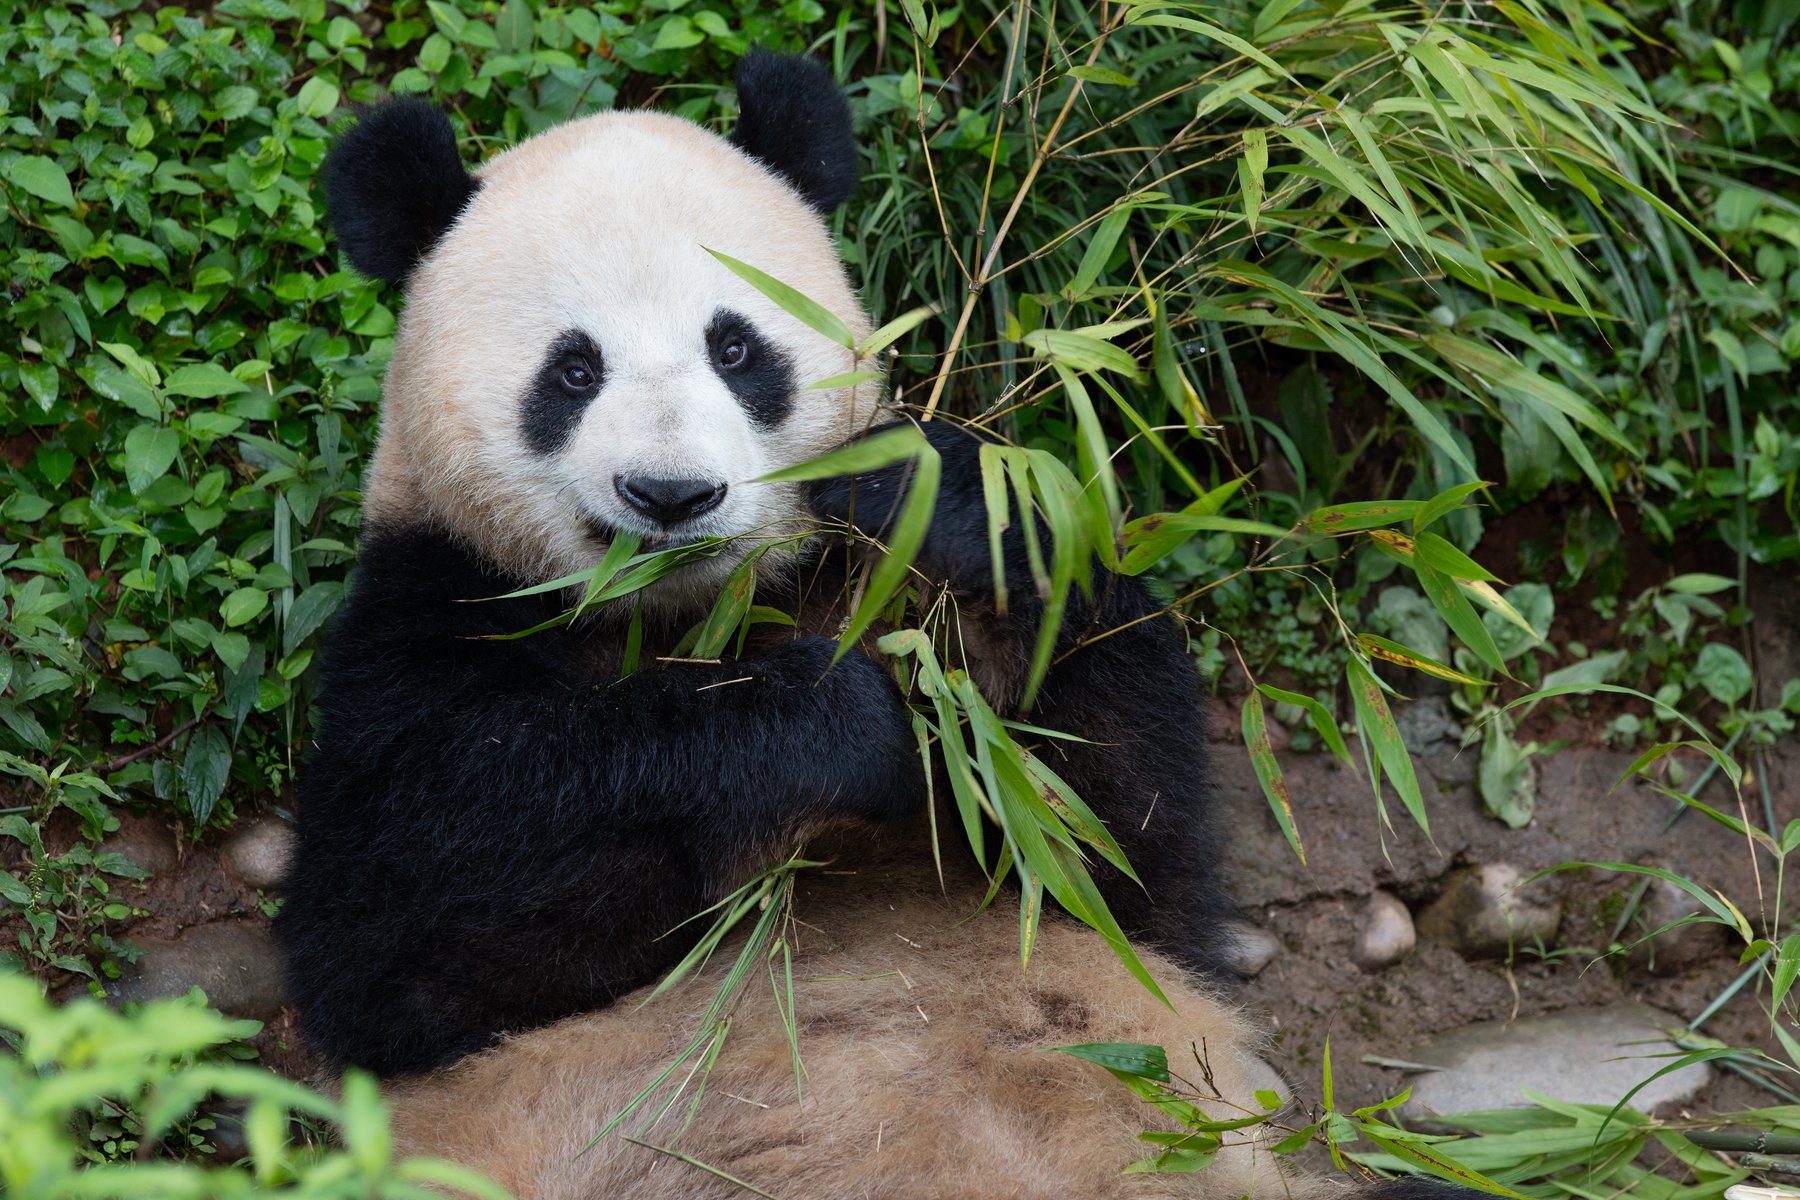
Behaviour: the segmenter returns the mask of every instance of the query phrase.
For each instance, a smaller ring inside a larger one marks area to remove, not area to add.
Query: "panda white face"
[[[428,520],[449,530],[524,581],[575,573],[596,563],[618,530],[638,534],[647,548],[721,535],[736,539],[726,552],[682,569],[656,586],[654,599],[672,605],[708,603],[726,574],[760,541],[792,535],[810,522],[794,485],[754,483],[757,476],[823,453],[874,420],[878,389],[809,389],[806,385],[857,369],[852,353],[797,321],[707,253],[710,248],[757,266],[831,309],[861,338],[869,326],[819,214],[782,178],[728,142],[684,120],[652,113],[608,113],[557,127],[495,158],[477,173],[478,186],[454,223],[412,272],[384,395],[383,425],[365,500],[371,522]]]

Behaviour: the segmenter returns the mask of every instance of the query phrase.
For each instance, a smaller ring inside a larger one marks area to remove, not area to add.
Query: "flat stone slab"
[[[1409,1119],[1426,1120],[1441,1114],[1530,1106],[1525,1090],[1570,1103],[1612,1105],[1680,1053],[1662,1030],[1681,1027],[1681,1019],[1644,1004],[1628,1004],[1518,1020],[1476,1024],[1434,1038],[1406,1054],[1411,1061],[1443,1068],[1408,1077],[1414,1091],[1400,1113]],[[1644,1113],[1691,1098],[1712,1078],[1710,1065],[1692,1064],[1657,1078],[1633,1095],[1629,1106]]]
[[[239,921],[220,921],[187,929],[170,942],[146,944],[144,957],[109,989],[119,1001],[142,1001],[185,995],[191,987],[200,986],[214,1007],[233,1015],[265,1020],[275,1016],[282,1004],[282,962],[265,926]]]

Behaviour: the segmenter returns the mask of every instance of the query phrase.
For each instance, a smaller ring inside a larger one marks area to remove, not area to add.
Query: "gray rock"
[[[1281,943],[1274,935],[1261,928],[1242,921],[1227,921],[1225,959],[1227,967],[1246,978],[1254,977],[1262,972],[1281,949]]]
[[[1358,935],[1351,957],[1365,971],[1379,971],[1400,962],[1410,955],[1415,947],[1416,935],[1410,912],[1400,900],[1387,892],[1377,891],[1368,898],[1358,915]]]
[[[1629,956],[1633,962],[1659,971],[1678,969],[1718,958],[1727,948],[1723,929],[1712,922],[1696,922],[1668,929],[1653,938],[1649,935],[1703,910],[1701,903],[1677,885],[1661,878],[1644,876],[1647,885],[1634,919],[1620,934],[1621,941],[1632,948]],[[1669,868],[1677,874],[1688,874],[1678,864],[1653,860],[1652,864]]]
[[[1682,1027],[1679,1018],[1643,1004],[1623,1005],[1506,1022],[1480,1023],[1440,1036],[1406,1053],[1408,1059],[1443,1068],[1411,1077],[1413,1092],[1400,1114],[1411,1119],[1428,1120],[1434,1115],[1529,1106],[1526,1089],[1568,1103],[1612,1105],[1670,1061],[1666,1056],[1678,1053],[1663,1030]],[[1631,1108],[1648,1113],[1663,1106],[1688,1100],[1711,1080],[1710,1065],[1691,1064],[1652,1081],[1630,1098]]]
[[[1547,947],[1553,944],[1563,908],[1544,880],[1526,884],[1531,874],[1509,863],[1488,863],[1453,875],[1439,896],[1420,914],[1417,925],[1418,933],[1453,949],[1467,959],[1502,958],[1541,941]]]
[[[234,831],[221,849],[221,858],[225,866],[244,883],[259,889],[270,889],[278,886],[285,876],[293,853],[294,833],[292,825],[274,818],[262,818],[244,824]]]
[[[116,853],[153,876],[163,874],[176,869],[181,859],[176,833],[167,822],[156,818],[123,816],[119,829],[108,835],[97,848],[99,853]]]
[[[1442,696],[1428,695],[1419,697],[1399,708],[1395,720],[1404,745],[1415,755],[1423,757],[1447,751],[1453,753],[1460,742],[1463,730],[1452,716],[1446,699]]]
[[[251,922],[223,921],[186,929],[172,941],[147,945],[143,956],[111,990],[119,1001],[141,1001],[185,995],[194,985],[202,988],[213,1006],[232,1015],[262,1019],[274,1016],[282,1006],[281,961],[266,925]]]

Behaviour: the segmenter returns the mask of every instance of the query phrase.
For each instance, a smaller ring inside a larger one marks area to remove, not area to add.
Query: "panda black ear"
[[[827,68],[811,57],[782,55],[755,49],[741,60],[736,76],[740,107],[740,117],[731,141],[787,179],[817,211],[826,214],[847,200],[857,181],[857,157],[848,102]]]
[[[372,278],[400,285],[456,219],[479,185],[461,163],[451,123],[441,111],[422,101],[401,97],[367,110],[353,127],[338,136],[322,168],[327,214],[338,242],[357,271]]]

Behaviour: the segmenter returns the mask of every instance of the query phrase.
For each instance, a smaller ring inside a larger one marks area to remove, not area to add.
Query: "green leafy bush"
[[[67,1200],[71,1197],[236,1197],[274,1193],[297,1197],[421,1198],[443,1194],[426,1185],[454,1185],[462,1194],[506,1200],[506,1191],[460,1166],[429,1160],[393,1161],[386,1112],[372,1078],[358,1073],[347,1076],[337,1101],[257,1068],[230,1061],[228,1048],[257,1031],[257,1022],[228,1020],[205,1007],[203,995],[151,1003],[126,1016],[87,998],[59,1007],[45,1000],[34,983],[19,975],[0,975],[0,1036],[13,1052],[0,1056],[0,1185],[13,1200]],[[198,1157],[212,1152],[210,1112],[228,1105],[239,1109],[248,1152],[244,1162],[226,1165],[143,1160]],[[336,1129],[343,1148],[327,1152],[316,1130]]]

